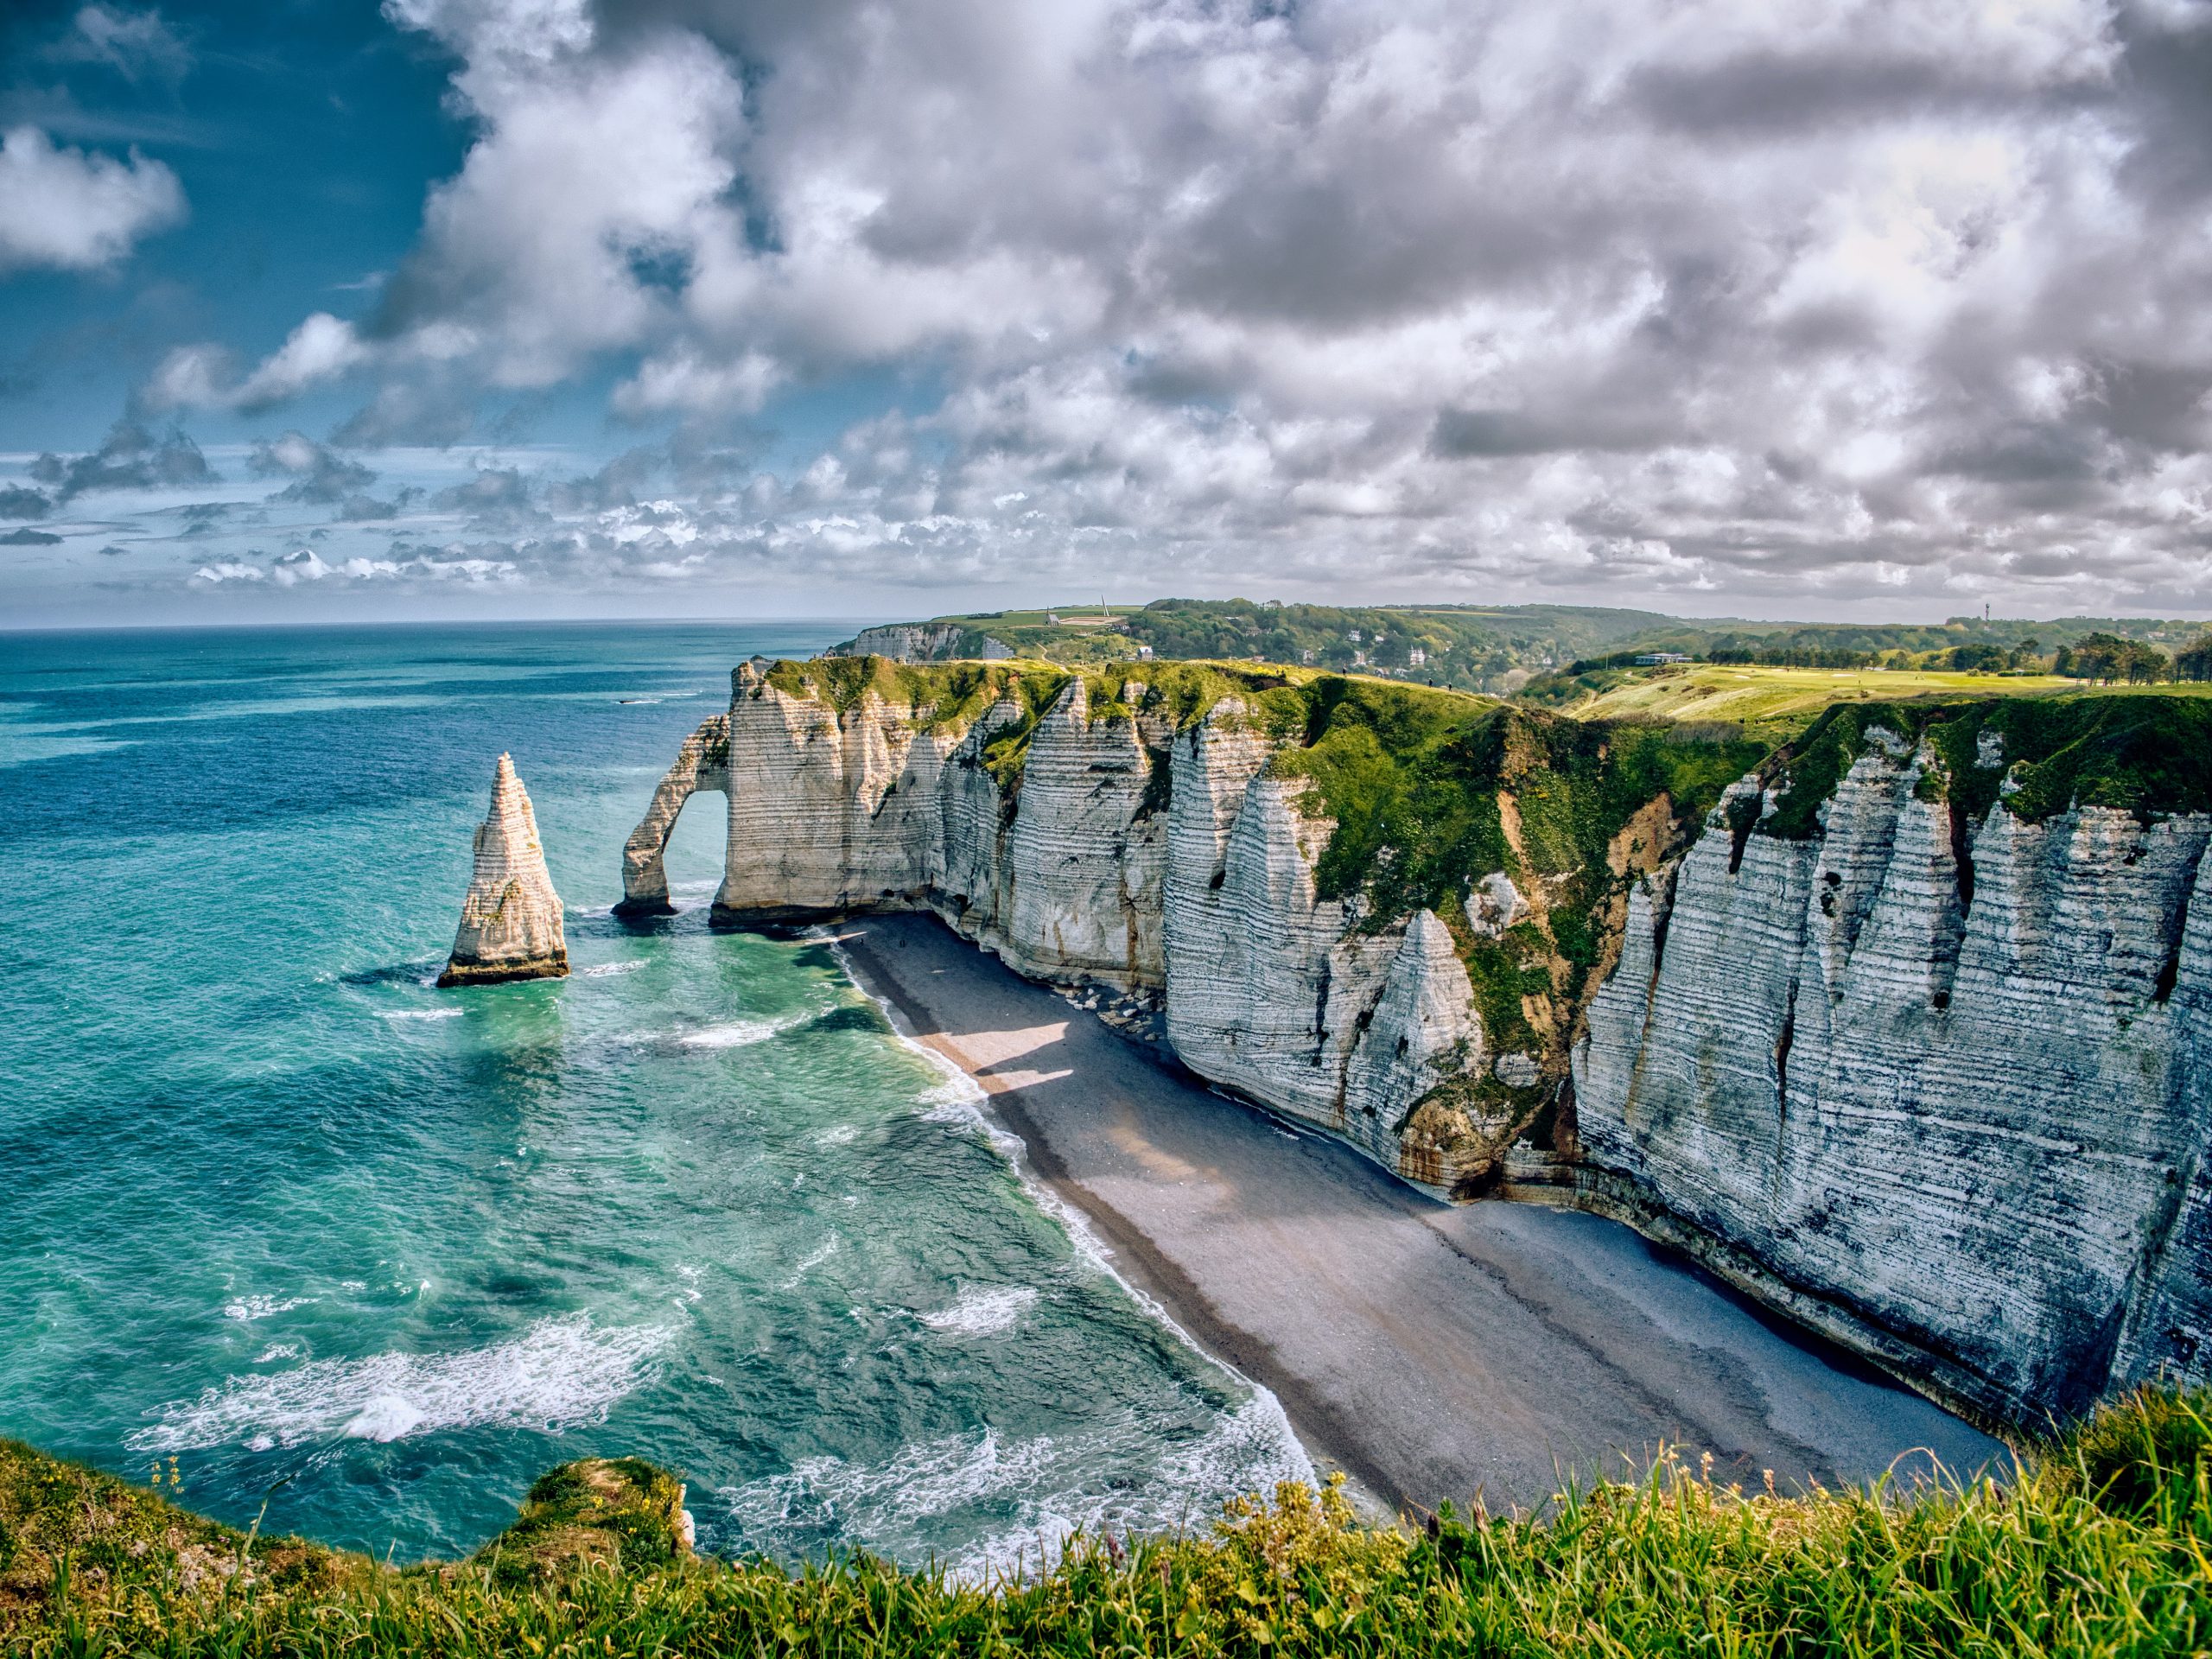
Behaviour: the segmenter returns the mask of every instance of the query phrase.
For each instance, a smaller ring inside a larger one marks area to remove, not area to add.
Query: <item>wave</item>
[[[645,968],[649,964],[645,959],[637,958],[594,965],[582,970],[581,977],[594,978],[613,976],[636,971]]]
[[[280,1300],[266,1294],[254,1294],[233,1300],[225,1305],[223,1311],[226,1317],[235,1320],[251,1321],[289,1312],[319,1300],[315,1297],[297,1297]]]
[[[995,1427],[911,1444],[881,1463],[853,1463],[833,1456],[804,1459],[785,1473],[717,1491],[725,1513],[741,1535],[742,1548],[798,1554],[824,1540],[854,1542],[903,1560],[923,1560],[947,1517],[972,1519],[977,1541],[946,1564],[954,1578],[977,1584],[1048,1568],[1076,1533],[1185,1531],[1209,1522],[1226,1499],[1288,1480],[1313,1481],[1313,1470],[1272,1396],[1262,1392],[1196,1437],[1174,1441],[1127,1413],[1078,1434],[1004,1440]]]
[[[779,1288],[787,1291],[797,1288],[810,1271],[827,1262],[838,1254],[842,1247],[842,1238],[833,1232],[826,1243],[798,1262],[793,1274],[779,1283]]]
[[[992,1335],[1011,1329],[1038,1300],[1039,1291],[1030,1287],[976,1287],[964,1289],[951,1306],[918,1316],[922,1323],[937,1331],[961,1336]]]
[[[486,1426],[535,1428],[554,1433],[576,1423],[603,1421],[610,1407],[650,1378],[652,1359],[676,1333],[671,1325],[595,1326],[587,1313],[541,1320],[519,1337],[478,1349],[432,1356],[389,1352],[360,1359],[318,1359],[279,1373],[230,1377],[193,1400],[162,1407],[158,1421],[127,1438],[132,1450],[168,1452],[211,1448],[234,1441],[260,1450],[339,1435],[385,1442],[436,1431]]]
[[[807,1022],[814,1016],[810,1013],[767,1020],[738,1020],[706,1027],[683,1034],[677,1039],[684,1047],[714,1049],[746,1047],[766,1041]]]
[[[461,1017],[464,1010],[458,1008],[422,1010],[386,1010],[381,1012],[380,1018],[394,1020],[434,1020]]]

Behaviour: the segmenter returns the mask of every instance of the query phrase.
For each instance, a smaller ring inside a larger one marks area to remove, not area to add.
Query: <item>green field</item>
[[[1746,735],[1777,743],[1801,731],[1833,703],[1853,701],[1891,702],[1986,696],[2201,696],[2212,691],[2212,685],[2170,684],[2092,687],[2079,680],[2036,674],[1971,674],[1924,671],[1824,670],[1685,664],[1649,669],[1605,671],[1529,688],[1530,700],[1561,714],[1585,720],[1634,719],[1679,723],[1707,721],[1740,726]]]
[[[1723,1485],[1699,1464],[1665,1453],[1642,1478],[1561,1493],[1541,1516],[1450,1513],[1381,1529],[1361,1526],[1340,1496],[1291,1486],[1236,1504],[1193,1536],[1075,1538],[1050,1570],[978,1586],[855,1554],[804,1566],[696,1559],[679,1539],[677,1478],[636,1459],[568,1465],[538,1482],[513,1527],[467,1560],[392,1570],[371,1557],[243,1533],[193,1516],[162,1496],[0,1440],[0,1649],[36,1659],[135,1656],[384,1659],[510,1654],[550,1659],[677,1655],[1082,1656],[1493,1655],[1539,1659],[1564,1656],[2169,1656],[2202,1655],[2212,1640],[2212,1400],[2155,1391],[2121,1402],[2002,1478],[1790,1495],[1758,1482]]]

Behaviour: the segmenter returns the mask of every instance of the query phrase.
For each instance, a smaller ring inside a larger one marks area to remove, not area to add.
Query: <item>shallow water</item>
[[[535,1473],[587,1452],[643,1452],[683,1471],[706,1547],[798,1557],[848,1543],[972,1568],[1035,1553],[1077,1522],[1159,1527],[1205,1520],[1222,1497],[1308,1470],[1273,1401],[1195,1352],[1107,1272],[1077,1227],[1026,1187],[960,1081],[902,1042],[822,945],[709,932],[704,911],[721,860],[717,797],[680,823],[669,860],[681,916],[643,931],[614,921],[620,844],[683,734],[726,701],[728,667],[752,652],[806,652],[849,631],[829,625],[0,635],[0,1432],[137,1478],[173,1456],[192,1507],[264,1526],[409,1558],[469,1549],[502,1526]],[[563,982],[435,992],[496,756],[509,749],[531,792],[567,917],[575,976]]]

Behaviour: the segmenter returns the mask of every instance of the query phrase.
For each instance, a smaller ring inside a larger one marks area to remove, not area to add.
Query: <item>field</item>
[[[1745,735],[1774,743],[1795,735],[1832,704],[1847,701],[1898,702],[1978,696],[2051,696],[2156,693],[2183,696],[2212,694],[2212,686],[2163,684],[2138,687],[2089,687],[2082,681],[2044,675],[1950,673],[1926,671],[1838,671],[1690,664],[1643,670],[1605,671],[1529,687],[1529,700],[1558,712],[1585,719],[1640,718],[1671,722],[1715,722],[1741,726]]]
[[[393,1570],[368,1557],[237,1531],[191,1515],[162,1496],[0,1440],[0,1649],[38,1659],[131,1655],[391,1658],[513,1653],[550,1658],[675,1654],[1239,1656],[1447,1654],[1522,1656],[2173,1656],[2204,1653],[2212,1639],[2212,1438],[2205,1396],[2152,1391],[2108,1408],[2003,1482],[1794,1494],[1716,1484],[1697,1464],[1666,1456],[1643,1479],[1560,1494],[1542,1516],[1445,1514],[1389,1529],[1360,1526],[1339,1496],[1286,1485],[1270,1501],[1243,1500],[1200,1535],[1159,1539],[1075,1538],[1051,1568],[979,1586],[854,1554],[793,1570],[770,1562],[698,1560],[682,1543],[677,1478],[635,1459],[565,1465],[538,1482],[513,1527],[467,1560]]]

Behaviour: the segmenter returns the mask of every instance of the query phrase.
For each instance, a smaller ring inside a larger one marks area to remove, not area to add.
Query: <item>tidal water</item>
[[[821,944],[709,932],[705,914],[721,860],[720,798],[701,798],[679,824],[668,862],[682,915],[641,930],[613,920],[621,843],[684,733],[727,701],[728,669],[748,654],[810,652],[849,628],[737,625],[0,635],[0,1433],[140,1480],[173,1463],[188,1506],[404,1560],[470,1550],[499,1529],[542,1470],[583,1454],[642,1453],[683,1472],[704,1548],[800,1559],[850,1545],[969,1570],[1032,1560],[1074,1525],[1202,1525],[1224,1497],[1309,1471],[1274,1402],[1196,1351],[1115,1279],[1075,1222],[1038,1197],[966,1084],[905,1043]],[[569,980],[456,992],[433,989],[470,871],[469,840],[504,749],[528,785],[568,919]]]

